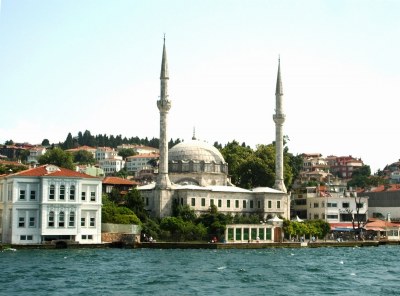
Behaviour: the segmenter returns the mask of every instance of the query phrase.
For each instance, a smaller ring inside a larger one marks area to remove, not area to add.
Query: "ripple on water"
[[[400,265],[396,262],[399,246],[380,247],[376,248],[342,248],[235,250],[123,250],[118,249],[96,250],[19,250],[15,252],[0,252],[0,294],[9,295],[132,295],[288,295],[294,294],[315,295],[397,295],[400,287],[397,277],[400,271]]]

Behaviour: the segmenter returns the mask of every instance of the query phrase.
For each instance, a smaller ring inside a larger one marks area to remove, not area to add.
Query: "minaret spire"
[[[276,103],[275,114],[273,115],[273,119],[275,123],[276,129],[276,138],[275,142],[276,148],[275,171],[275,183],[274,188],[278,190],[282,191],[286,193],[287,191],[284,183],[283,172],[283,124],[285,120],[286,115],[284,114],[283,107],[283,93],[281,76],[280,65],[280,58],[279,56],[278,65],[278,69],[276,87],[276,94],[275,92],[276,99]]]
[[[196,136],[195,133],[196,135],[195,128],[195,127],[193,127],[193,133],[192,140],[196,140]]]
[[[164,36],[164,40],[163,49],[161,70],[160,79],[160,98],[157,102],[157,105],[160,112],[160,135],[159,148],[160,152],[159,169],[157,181],[157,187],[161,189],[165,189],[170,187],[171,185],[168,174],[168,144],[167,140],[168,138],[167,134],[168,130],[168,119],[167,115],[171,107],[171,103],[169,99],[168,90],[168,82],[169,78],[167,56],[166,52],[165,39],[165,33]]]

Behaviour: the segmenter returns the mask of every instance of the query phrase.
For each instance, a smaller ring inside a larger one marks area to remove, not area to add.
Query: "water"
[[[382,246],[358,248],[324,248],[236,250],[176,250],[128,249],[32,250],[0,251],[0,295],[227,295],[386,295],[400,295],[400,283],[397,276],[400,272],[399,246]]]

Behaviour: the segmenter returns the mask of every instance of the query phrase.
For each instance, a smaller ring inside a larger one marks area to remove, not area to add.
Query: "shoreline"
[[[383,245],[400,245],[400,241],[384,241],[346,241],[342,242],[330,241],[308,242],[284,242],[256,243],[252,242],[248,243],[223,243],[179,242],[146,242],[131,244],[127,244],[122,242],[118,242],[98,244],[70,244],[59,247],[54,244],[21,245],[0,244],[0,251],[10,250],[27,249],[98,249],[116,248],[137,249],[215,249],[255,249],[278,248],[302,248],[339,247],[377,247]]]

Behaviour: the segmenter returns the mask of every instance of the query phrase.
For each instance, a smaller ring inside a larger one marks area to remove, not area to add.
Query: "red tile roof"
[[[117,177],[105,177],[102,182],[103,184],[118,185],[129,185],[134,186],[132,185],[136,185],[140,184],[138,182],[125,179]]]
[[[17,176],[38,177],[44,176],[59,177],[82,178],[88,178],[95,179],[97,178],[86,174],[74,171],[69,169],[58,167],[54,165],[44,165],[31,169],[25,170],[14,174],[11,176]],[[51,168],[55,168],[52,171]]]

